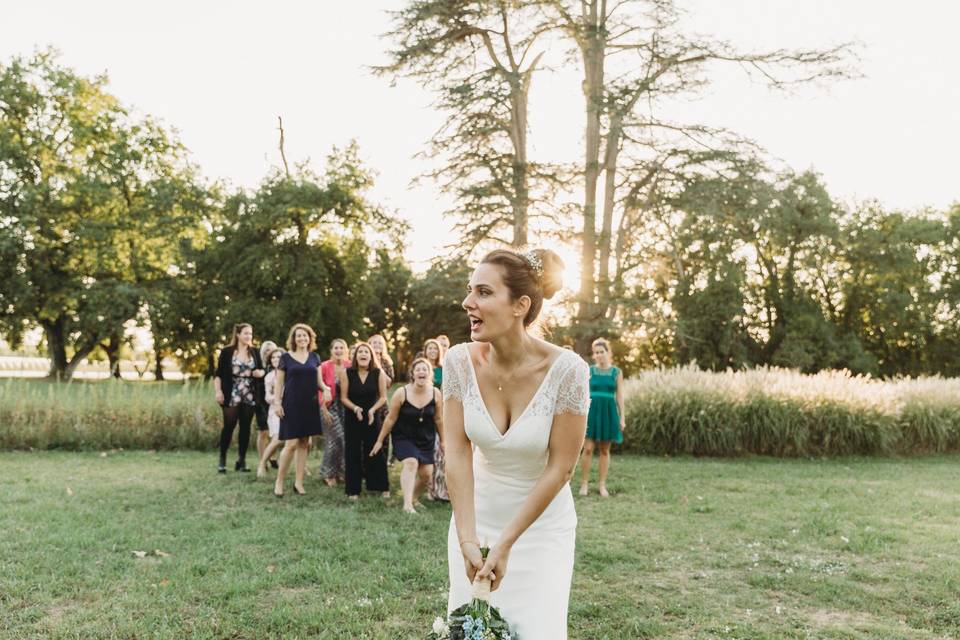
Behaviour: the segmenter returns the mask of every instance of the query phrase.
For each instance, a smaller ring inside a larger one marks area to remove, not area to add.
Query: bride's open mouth
[[[471,331],[476,331],[482,326],[483,322],[482,320],[474,316],[470,315],[469,318]]]

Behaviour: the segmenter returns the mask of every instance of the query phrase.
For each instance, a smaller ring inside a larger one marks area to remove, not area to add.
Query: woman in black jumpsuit
[[[389,497],[389,482],[387,473],[386,456],[382,451],[371,457],[370,453],[379,435],[379,426],[376,419],[376,413],[386,402],[386,378],[375,364],[372,347],[367,342],[360,342],[355,349],[351,367],[340,373],[341,399],[345,409],[344,437],[345,441],[345,492],[353,500],[359,496],[362,482],[365,477],[367,491],[380,491],[384,497]]]

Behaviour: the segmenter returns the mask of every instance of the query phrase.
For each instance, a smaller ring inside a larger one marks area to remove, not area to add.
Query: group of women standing
[[[439,389],[442,382],[442,359],[449,342],[445,335],[427,341],[410,370],[411,383],[397,390],[388,406],[388,391],[396,376],[384,337],[377,335],[350,348],[344,339],[335,339],[330,346],[330,359],[322,361],[316,350],[316,333],[306,324],[293,325],[283,348],[267,340],[259,350],[253,348],[253,328],[246,323],[235,326],[231,343],[221,351],[214,383],[216,402],[221,405],[224,420],[220,440],[219,473],[226,473],[226,456],[235,428],[240,425],[236,471],[249,471],[244,458],[254,416],[259,424],[257,477],[267,476],[269,466],[277,469],[273,495],[283,498],[285,478],[292,464],[294,468],[293,492],[303,496],[311,438],[322,434],[324,447],[319,477],[330,487],[343,483],[348,498],[357,500],[362,488],[389,498],[386,437],[392,435],[394,457],[402,463],[401,482],[405,511],[414,513],[421,494],[428,488],[430,499],[448,500],[442,462],[442,428]],[[279,449],[279,460],[272,459]]]

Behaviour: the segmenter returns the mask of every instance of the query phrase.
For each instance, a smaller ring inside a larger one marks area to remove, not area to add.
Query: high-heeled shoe
[[[296,494],[301,496],[306,495],[306,494],[305,490],[294,485],[293,487],[294,491]]]

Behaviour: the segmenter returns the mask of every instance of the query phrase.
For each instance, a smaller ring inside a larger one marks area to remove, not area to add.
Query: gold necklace
[[[518,365],[515,365],[509,376],[506,380],[511,380],[516,372],[521,366],[526,355],[525,352],[518,361]],[[498,392],[503,392],[503,385],[504,381],[500,377],[495,374],[495,378],[497,378],[497,388]],[[493,368],[492,363],[492,357],[491,360],[491,368]]]

